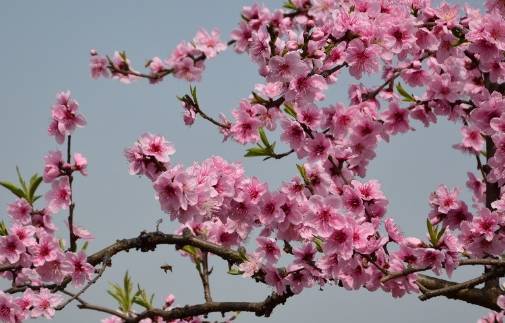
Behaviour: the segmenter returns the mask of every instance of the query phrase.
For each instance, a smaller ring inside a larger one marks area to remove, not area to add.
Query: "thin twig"
[[[57,310],[61,310],[70,303],[78,298],[97,281],[102,276],[105,271],[107,267],[109,256],[107,259],[107,256],[102,265],[102,266],[96,276],[91,280],[78,292],[68,299],[62,304],[55,308]]]

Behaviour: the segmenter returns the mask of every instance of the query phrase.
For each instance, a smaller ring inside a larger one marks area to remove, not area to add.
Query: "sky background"
[[[175,96],[187,93],[188,83],[170,77],[155,87],[142,81],[129,86],[113,80],[92,80],[89,74],[89,49],[96,48],[101,54],[125,49],[137,68],[153,56],[166,57],[181,40],[191,40],[198,28],[220,28],[224,41],[239,21],[241,6],[253,3],[249,0],[197,1],[193,0],[145,1],[0,1],[0,38],[2,45],[0,57],[0,179],[14,181],[16,164],[26,176],[43,170],[43,156],[50,150],[61,148],[47,134],[51,106],[58,91],[70,89],[89,125],[75,132],[72,143],[74,151],[83,153],[89,160],[89,177],[78,176],[75,182],[76,223],[89,229],[96,237],[87,250],[93,252],[121,238],[135,237],[143,230],[152,231],[158,218],[166,219],[160,229],[171,233],[176,227],[160,209],[148,180],[130,175],[122,151],[144,132],[159,133],[175,144],[177,152],[173,160],[187,165],[219,154],[230,161],[242,161],[248,175],[264,179],[272,189],[296,174],[295,158],[263,162],[259,159],[242,159],[246,148],[233,142],[221,143],[222,137],[212,125],[199,118],[190,129],[183,125],[181,108]],[[422,237],[425,232],[425,219],[429,210],[428,195],[439,184],[464,187],[466,172],[474,167],[474,160],[450,148],[460,140],[458,127],[444,121],[428,129],[416,124],[417,131],[393,138],[390,143],[380,145],[367,177],[379,179],[390,202],[388,216],[393,217],[406,234]],[[397,300],[382,292],[371,293],[365,290],[351,292],[329,285],[324,291],[307,290],[276,309],[269,321],[301,323],[311,321],[338,322],[474,322],[488,310],[442,298],[421,303],[413,294]],[[120,281],[126,271],[149,292],[154,292],[158,307],[167,294],[174,293],[178,305],[202,303],[203,296],[197,272],[189,261],[180,256],[168,245],[149,253],[131,252],[113,257],[113,265],[83,297],[87,302],[115,307],[113,299],[106,294],[108,283]],[[202,108],[210,115],[231,111],[261,80],[254,64],[244,55],[238,55],[231,50],[208,62],[202,83],[197,84]],[[215,257],[210,260],[215,269],[211,281],[215,301],[259,301],[271,292],[269,288],[246,279],[227,275],[225,264]],[[72,303],[55,317],[55,322],[95,322],[104,317],[101,313],[80,310]],[[347,102],[346,76],[339,84],[328,89],[326,103]],[[0,190],[0,217],[6,219],[5,207],[14,199],[6,190]],[[242,313],[237,322],[265,321],[250,314]],[[158,266],[168,263],[174,267],[173,273],[165,274]],[[66,212],[55,216],[55,222],[62,229]],[[262,1],[270,8],[278,8],[283,1]],[[474,0],[469,2],[482,8],[482,2]],[[455,279],[465,279],[464,273],[457,273]],[[377,84],[377,80],[368,80],[368,85]]]

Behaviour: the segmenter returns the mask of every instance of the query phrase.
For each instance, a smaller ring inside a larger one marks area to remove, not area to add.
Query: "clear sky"
[[[160,210],[147,179],[130,176],[122,151],[146,131],[163,135],[175,144],[177,151],[174,160],[188,165],[216,154],[232,161],[242,160],[247,173],[268,181],[271,189],[296,174],[293,158],[263,162],[258,159],[243,160],[244,147],[232,142],[221,144],[221,136],[214,127],[200,119],[190,128],[183,126],[181,109],[175,97],[187,92],[187,82],[170,78],[155,86],[140,82],[127,86],[111,80],[91,80],[88,69],[89,50],[94,47],[104,54],[125,49],[138,68],[152,56],[166,57],[181,40],[190,40],[199,27],[220,29],[224,40],[239,21],[241,7],[253,2],[242,0],[201,1],[191,0],[151,1],[4,1],[0,2],[0,161],[0,179],[14,180],[16,164],[26,175],[42,171],[44,154],[59,147],[46,133],[50,117],[50,108],[58,91],[70,88],[89,124],[73,136],[73,147],[89,159],[89,177],[78,177],[75,183],[76,222],[92,231],[97,236],[88,249],[94,251],[118,239],[137,236],[141,230],[154,230],[156,219],[165,218],[161,229],[168,232],[176,228]],[[473,160],[453,150],[451,146],[459,141],[459,127],[440,121],[436,126],[426,129],[415,123],[416,132],[393,138],[390,144],[380,144],[377,158],[372,162],[368,177],[379,179],[390,201],[389,212],[407,235],[424,235],[429,193],[440,183],[464,187],[466,172],[474,167]],[[441,298],[422,303],[413,294],[397,301],[383,292],[349,291],[329,286],[323,291],[313,289],[289,300],[286,305],[276,308],[269,322],[291,322],[300,323],[312,321],[337,322],[473,322],[488,310]],[[204,299],[198,276],[190,262],[177,255],[171,247],[159,247],[155,253],[144,254],[135,252],[114,257],[113,266],[84,296],[87,301],[112,307],[116,304],[106,293],[108,282],[119,281],[128,269],[134,280],[155,294],[158,306],[168,293],[174,293],[178,305],[201,303]],[[211,115],[230,111],[260,80],[254,64],[244,55],[238,55],[230,50],[208,62],[202,83],[197,84],[202,108]],[[211,279],[216,301],[259,301],[271,292],[269,288],[240,277],[228,276],[223,263],[216,258],[211,259],[215,269]],[[75,303],[56,316],[55,322],[94,322],[105,315],[75,309]],[[328,90],[327,103],[346,101],[346,87],[334,86]],[[13,198],[6,190],[0,190],[0,217],[5,218],[5,207]],[[164,274],[158,267],[166,263],[174,267],[173,273]],[[240,315],[239,322],[262,320],[245,313]],[[59,227],[64,228],[64,213],[54,217]],[[282,0],[262,2],[272,8],[280,7]],[[473,0],[474,5],[483,6],[479,0]]]

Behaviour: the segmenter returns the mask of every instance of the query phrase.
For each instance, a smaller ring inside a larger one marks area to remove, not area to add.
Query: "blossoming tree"
[[[252,312],[259,316],[270,316],[275,308],[307,289],[325,286],[346,289],[382,290],[397,298],[413,292],[422,300],[444,297],[488,308],[491,312],[479,322],[501,322],[505,314],[505,293],[499,281],[505,274],[505,175],[505,1],[487,0],[485,13],[444,3],[433,8],[427,0],[289,0],[282,9],[272,10],[256,4],[242,9],[240,23],[225,44],[217,31],[200,30],[191,42],[181,42],[168,58],[149,58],[145,73],[135,68],[124,51],[105,56],[92,49],[90,63],[92,78],[110,77],[126,84],[143,80],[155,85],[171,76],[191,82],[188,93],[179,97],[187,126],[201,118],[213,124],[225,138],[247,146],[245,157],[276,160],[295,154],[297,175],[274,190],[259,178],[247,176],[240,165],[215,156],[187,167],[170,163],[176,149],[163,136],[146,132],[124,152],[131,174],[147,177],[162,211],[181,226],[173,235],[156,230],[128,239],[119,240],[91,254],[87,248],[91,233],[75,224],[73,178],[87,175],[87,159],[80,153],[73,153],[72,136],[87,123],[70,91],[58,93],[47,132],[64,148],[46,154],[43,175],[24,179],[18,170],[19,183],[0,182],[14,197],[7,209],[10,219],[0,225],[0,273],[11,285],[0,293],[0,321],[15,322],[42,316],[49,319],[70,304],[109,315],[101,322],[204,322],[210,313],[222,313],[226,322],[236,319],[234,312]],[[432,211],[427,215],[425,237],[407,237],[387,214],[388,201],[377,180],[364,180],[369,162],[374,158],[378,143],[413,130],[412,123],[419,122],[427,128],[441,117],[461,125],[461,142],[453,147],[475,161],[475,172],[468,174],[467,188],[472,194],[472,205],[467,205],[459,196],[461,188],[436,186],[428,201]],[[201,280],[205,302],[178,307],[172,294],[160,301],[151,298],[143,288],[134,289],[127,273],[122,284],[113,285],[108,292],[117,302],[116,309],[86,301],[86,290],[101,277],[116,255],[133,249],[148,253],[160,245],[171,245],[195,265]],[[206,113],[193,83],[201,79],[207,61],[227,49],[250,56],[264,82],[256,87],[230,113],[215,117]],[[209,256],[227,262],[230,275],[241,275],[273,290],[262,302],[214,301],[209,280]],[[347,85],[349,101],[321,107],[326,90],[339,82],[339,73],[345,70],[357,81]],[[452,273],[465,266],[479,267],[481,274],[461,282],[451,280]],[[66,212],[68,239],[58,240],[52,218]],[[380,84],[360,84],[364,75],[380,74]],[[272,139],[278,132],[288,151],[280,151]],[[45,194],[39,193],[42,181],[51,185]]]

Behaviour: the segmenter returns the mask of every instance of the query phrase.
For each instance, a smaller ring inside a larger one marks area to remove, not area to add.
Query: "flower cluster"
[[[62,144],[67,136],[71,135],[77,127],[82,127],[86,124],[86,120],[78,111],[79,103],[70,97],[70,91],[57,93],[57,101],[52,108],[52,121],[49,126],[48,130],[49,136],[54,136],[57,143]]]
[[[244,261],[235,268],[239,273],[270,285],[278,295],[296,294],[309,287],[333,284],[349,289],[383,290],[395,297],[427,290],[416,281],[419,270],[450,275],[462,264],[477,260],[499,261],[505,251],[505,192],[501,189],[505,181],[505,8],[503,1],[487,0],[485,13],[444,3],[435,8],[423,0],[389,1],[365,0],[353,1],[289,0],[282,9],[273,11],[261,5],[244,7],[238,27],[232,32],[229,44],[238,53],[246,53],[257,66],[262,82],[231,111],[232,121],[222,114],[218,122],[202,112],[194,90],[182,98],[185,124],[192,125],[197,114],[217,125],[224,136],[242,144],[258,144],[247,155],[278,159],[293,153],[299,158],[298,175],[274,190],[257,178],[245,176],[242,166],[215,156],[187,167],[172,164],[169,157],[176,151],[164,137],[147,133],[125,152],[131,174],[144,175],[151,181],[161,209],[182,225],[178,232],[190,231],[193,235],[223,247],[242,250]],[[362,180],[380,142],[388,142],[393,136],[413,131],[414,120],[427,127],[437,122],[441,117],[460,125],[462,140],[453,147],[477,160],[478,175],[469,172],[467,184],[474,203],[470,206],[460,198],[460,189],[440,185],[429,197],[430,212],[427,216],[427,236],[423,239],[405,236],[391,218],[385,218],[388,202],[377,180]],[[48,206],[42,211],[34,211],[28,200],[18,200],[8,208],[17,225],[35,227],[27,242],[8,236],[0,244],[4,262],[14,264],[32,256],[29,269],[44,277],[37,269],[56,259],[38,255],[29,243],[53,245],[48,215],[72,205],[71,174],[76,171],[86,174],[86,161],[81,155],[64,163],[59,152],[51,152],[46,158],[45,181],[52,183],[52,190],[47,194]],[[156,84],[168,74],[189,81],[200,80],[206,59],[214,57],[227,46],[219,40],[219,33],[200,30],[191,43],[182,42],[166,60],[156,57],[148,61],[149,73],[144,74],[133,69],[125,52],[117,52],[109,59],[92,50],[90,67],[93,78],[110,75],[126,83],[143,77]],[[63,93],[54,109],[50,132],[60,143],[85,121],[77,112],[77,104]],[[348,102],[320,106],[328,88],[339,80],[340,73],[348,73],[352,81],[347,90]],[[290,149],[284,154],[276,153],[265,132],[280,129],[280,140]],[[361,83],[366,76],[378,76],[380,83],[369,87]],[[85,260],[81,254],[70,253],[59,262]],[[502,320],[503,312],[493,312],[481,320]],[[67,265],[60,265],[61,277],[65,277]],[[103,322],[122,322],[121,318],[109,318]],[[496,304],[503,309],[504,299],[502,295]],[[82,283],[87,277],[73,279]],[[18,273],[16,281],[25,277]],[[165,306],[172,306],[173,297]]]
[[[21,295],[15,297],[0,291],[0,321],[5,322],[20,322],[26,319],[43,316],[48,319],[54,315],[56,306],[63,302],[63,298],[44,286],[60,284],[67,278],[76,287],[82,286],[93,277],[94,267],[90,265],[84,252],[64,248],[64,241],[57,238],[55,234],[57,228],[52,221],[52,217],[61,210],[71,208],[72,200],[72,191],[71,184],[73,173],[87,174],[87,160],[83,155],[76,153],[73,161],[64,162],[61,151],[51,151],[44,159],[46,164],[43,177],[33,176],[29,184],[22,182],[23,190],[20,197],[8,205],[7,211],[12,223],[0,237],[0,266],[9,266],[12,270],[2,271],[1,275],[12,282],[12,289],[21,286],[28,286]],[[84,117],[78,113],[78,103],[70,97],[70,91],[57,93],[57,102],[52,109],[52,120],[49,130],[49,135],[54,135],[59,143],[63,143],[65,136],[70,137],[75,128],[85,125]],[[51,190],[46,193],[46,206],[40,210],[35,207],[35,201],[41,196],[35,196],[35,191],[42,180],[51,184]],[[74,238],[92,239],[88,232],[74,224]]]
[[[216,29],[209,32],[202,29],[197,32],[194,38],[191,42],[182,42],[176,46],[175,50],[165,59],[157,57],[150,59],[146,65],[150,70],[150,74],[143,74],[132,68],[132,64],[125,52],[116,51],[111,58],[100,55],[95,49],[91,50],[90,65],[91,76],[95,79],[101,77],[109,77],[109,75],[127,84],[141,77],[148,78],[152,84],[158,83],[167,75],[172,73],[174,77],[190,81],[199,81],[205,68],[204,60],[213,58],[226,49],[226,45],[220,40],[220,34]]]
[[[224,135],[242,144],[264,144],[251,155],[277,157],[265,136],[264,129],[272,131],[280,127],[280,138],[301,161],[300,175],[285,183],[277,190],[271,190],[256,178],[245,177],[241,166],[213,157],[188,168],[166,164],[163,159],[149,159],[149,165],[164,165],[156,169],[156,176],[149,175],[162,210],[198,235],[226,247],[236,246],[243,247],[255,228],[259,229],[256,250],[247,254],[247,259],[239,268],[245,276],[260,276],[280,294],[290,291],[296,293],[307,287],[334,282],[348,289],[366,288],[372,291],[381,288],[396,297],[412,292],[419,292],[415,272],[407,269],[431,270],[436,274],[451,274],[458,267],[462,254],[472,258],[499,258],[505,250],[504,196],[500,189],[505,181],[505,102],[503,87],[505,80],[505,25],[499,1],[487,1],[488,12],[483,14],[469,7],[463,9],[445,3],[432,8],[427,1],[330,1],[290,0],[285,9],[272,11],[260,5],[244,7],[240,24],[231,34],[231,44],[237,53],[247,53],[264,79],[232,112],[233,122],[222,116],[219,122],[213,121]],[[365,177],[369,162],[375,157],[379,141],[389,141],[392,136],[414,130],[412,124],[415,119],[427,127],[442,117],[461,124],[462,141],[453,147],[475,157],[482,177],[469,173],[467,185],[473,196],[473,210],[459,198],[460,190],[441,185],[429,196],[428,240],[404,236],[391,219],[384,219],[388,202],[376,181],[359,181],[356,177]],[[320,107],[317,103],[325,98],[325,92],[345,69],[352,78],[361,81],[365,75],[381,74],[383,81],[374,87],[352,82],[348,89],[349,102]],[[185,124],[192,124],[196,116],[195,109],[186,103]],[[292,263],[284,267],[276,267],[283,251],[292,255]],[[500,199],[489,200],[490,188]],[[132,168],[140,160],[128,157]],[[390,273],[407,272],[389,279]],[[487,161],[481,161],[481,154],[487,155]],[[194,40],[193,48],[201,42]]]

